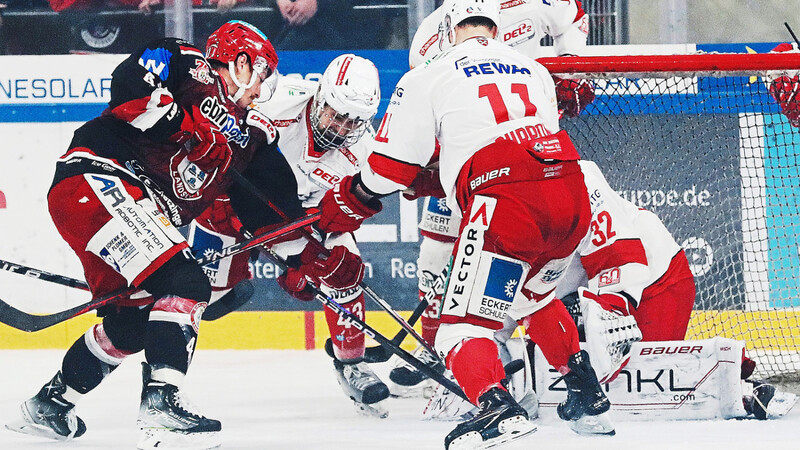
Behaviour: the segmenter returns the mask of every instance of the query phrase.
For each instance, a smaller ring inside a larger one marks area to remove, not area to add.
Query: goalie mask
[[[499,28],[500,20],[500,5],[499,0],[449,0],[443,4],[445,15],[439,25],[439,34],[440,38],[439,45],[441,50],[447,50],[455,45],[455,28],[464,20],[476,17],[483,17],[492,21],[495,27]]]
[[[274,48],[264,33],[254,26],[246,22],[234,20],[224,24],[209,36],[206,46],[206,59],[226,64],[231,74],[231,78],[238,89],[232,96],[233,101],[237,101],[244,95],[245,91],[253,86],[257,81],[264,83],[260,100],[267,101],[274,91],[277,80],[277,71],[278,57]],[[243,53],[248,57],[252,70],[251,78],[247,84],[243,84],[237,79],[235,63],[237,57]]]
[[[310,118],[315,143],[319,148],[327,150],[350,146],[359,140],[371,124],[371,120],[376,115],[380,99],[380,90],[378,70],[371,61],[352,54],[344,54],[333,60],[326,69],[321,78],[319,90],[315,96]]]

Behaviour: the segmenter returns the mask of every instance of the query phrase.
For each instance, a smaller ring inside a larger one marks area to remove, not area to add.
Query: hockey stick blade
[[[364,321],[352,313],[334,300],[327,297],[316,287],[316,291],[315,298],[338,315],[345,323],[349,323],[354,327],[386,348],[410,365],[430,378],[436,381],[452,392],[468,401],[470,401],[459,386],[445,376],[427,365],[378,332]],[[260,248],[267,257],[284,271],[288,267],[286,261],[268,247],[261,246]]]
[[[71,318],[85,313],[124,297],[134,291],[130,289],[125,289],[99,298],[93,299],[85,303],[66,310],[51,314],[40,315],[30,314],[15,308],[4,301],[0,300],[0,322],[22,331],[31,332],[39,331],[65,321]]]
[[[0,322],[20,330],[28,332],[39,331],[95,309],[129,295],[138,290],[134,288],[125,288],[105,296],[94,299],[66,310],[51,314],[40,315],[27,313],[14,307],[0,299]],[[321,213],[314,213],[258,236],[250,238],[207,256],[196,258],[198,264],[203,265],[253,249],[280,237],[293,230],[307,226],[319,220]],[[76,287],[83,282],[59,275],[49,274],[57,278],[34,277],[59,284]],[[47,273],[19,265],[20,269],[9,271],[24,275],[31,272]]]
[[[367,363],[375,363],[386,362],[394,354],[383,346],[366,347],[364,359]],[[429,304],[423,299],[417,306],[407,321],[409,325],[414,326]],[[396,345],[399,346],[408,334],[407,330],[403,328],[390,340]]]

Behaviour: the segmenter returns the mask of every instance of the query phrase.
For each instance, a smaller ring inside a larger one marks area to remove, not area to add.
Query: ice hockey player
[[[325,192],[345,176],[355,174],[366,160],[368,148],[366,142],[371,140],[374,134],[371,123],[380,102],[379,72],[371,61],[352,54],[345,54],[333,59],[318,82],[289,77],[280,77],[274,94],[269,101],[256,104],[258,109],[272,119],[280,135],[280,150],[289,163],[297,181],[298,191],[285,193],[301,200],[303,208],[315,208]],[[365,334],[327,308],[325,312],[330,332],[337,378],[346,395],[354,401],[358,412],[385,418],[389,413],[380,402],[389,396],[389,390],[364,361]],[[239,236],[228,224],[231,214],[210,211],[193,224],[189,239],[197,252],[202,242],[224,241],[230,246]],[[246,256],[231,258],[231,265],[205,269],[214,272],[212,285],[217,289],[229,290],[233,286],[240,286],[249,276]],[[319,286],[324,293],[363,320],[365,313],[364,294],[359,286],[341,290],[323,283]],[[288,293],[302,300],[312,300],[314,295],[309,291],[304,274],[295,270],[290,270],[278,277],[278,282]],[[358,250],[352,233],[328,233],[323,240],[326,247],[340,245],[357,254]],[[279,248],[273,248],[279,253],[285,253]]]
[[[587,351],[601,383],[612,382],[631,357],[631,345],[638,340],[647,342],[684,340],[695,302],[696,290],[690,266],[684,251],[656,215],[622,198],[610,186],[595,163],[588,161],[579,161],[590,196],[592,218],[589,231],[578,247],[575,256],[556,290],[556,296],[564,302],[585,338]],[[796,395],[779,391],[770,384],[755,380],[744,381],[731,379],[730,391],[741,390],[746,411],[759,418],[776,417],[796,403]],[[425,417],[443,419],[470,413],[470,407],[438,386],[425,411]],[[506,364],[516,359],[524,363],[521,367],[530,372],[532,355],[525,354],[527,346],[510,340],[518,324],[507,318],[504,328],[494,334]],[[511,376],[512,391],[520,402],[537,397],[531,384],[518,389],[533,377],[529,374]],[[744,356],[741,371],[741,380],[751,377],[756,363]],[[638,414],[659,417],[650,410],[651,405],[643,398],[640,404],[644,406]],[[534,400],[524,402],[529,412],[535,414],[538,404]],[[628,405],[630,411],[636,406]]]
[[[198,215],[217,197],[226,192],[243,222],[254,231],[282,221],[257,206],[254,199],[232,184],[229,171],[238,170],[266,192],[273,188],[269,176],[291,170],[276,148],[277,132],[265,116],[246,107],[262,94],[262,85],[275,75],[278,57],[264,34],[250,24],[237,21],[225,23],[209,37],[205,54],[188,42],[171,38],[156,41],[133,53],[112,72],[111,99],[106,112],[77,129],[67,153],[58,160],[54,181],[48,196],[48,206],[57,229],[80,258],[92,293],[97,297],[132,285],[153,296],[142,300],[138,294],[125,301],[100,308],[102,323],[91,327],[65,354],[60,371],[33,397],[22,404],[20,421],[6,425],[12,430],[65,441],[85,434],[87,426],[75,413],[75,403],[94,388],[128,356],[144,350],[145,360],[138,424],[141,430],[138,448],[187,447],[200,449],[216,447],[220,442],[221,422],[201,415],[181,393],[181,385],[193,357],[200,321],[211,292],[208,278],[189,254],[187,242],[176,229]],[[317,274],[333,281],[342,275],[335,270],[341,262],[331,259],[312,263]],[[296,200],[282,205],[291,216],[298,217],[305,213]]]
[[[589,17],[583,9],[579,1],[571,0],[547,2],[510,0],[501,2],[500,27],[497,39],[532,58],[542,57],[545,50],[539,43],[544,36],[550,36],[553,40],[555,56],[584,54],[589,27]],[[420,298],[429,297],[429,305],[420,320],[424,339],[434,342],[439,320],[443,284],[440,276],[446,269],[460,225],[460,219],[453,215],[444,198],[429,195],[439,189],[435,178],[425,177],[423,173],[406,196],[409,200],[425,196],[422,218],[419,227],[422,238],[418,260],[418,285]],[[440,7],[423,20],[414,36],[409,52],[409,63],[411,67],[426,65],[441,53],[445,27],[443,21],[445,14],[444,8]],[[575,117],[594,100],[594,90],[592,84],[584,80],[571,80],[554,77],[559,108],[564,116]],[[410,366],[399,361],[399,366],[390,372],[392,394],[407,396],[420,394],[433,382]],[[416,356],[432,365],[433,360],[420,346],[414,351]]]
[[[642,342],[681,341],[685,339],[696,296],[694,279],[686,254],[656,214],[635,205],[619,196],[608,184],[598,167],[591,161],[580,161],[592,204],[592,224],[556,293],[564,302],[584,333],[588,351],[602,383],[611,382],[630,359],[630,345],[641,337]],[[742,386],[730,386],[731,390],[742,389],[743,402],[748,413],[763,419],[768,417],[767,410],[774,411],[773,417],[777,415],[778,408],[770,408],[770,401],[790,409],[796,400],[794,394],[781,392],[769,383],[750,379],[757,363],[743,355],[741,374]]]
[[[615,431],[606,414],[610,405],[599,384],[586,352],[579,349],[577,329],[562,302],[555,301],[554,290],[572,255],[589,228],[591,214],[588,195],[577,160],[578,154],[565,132],[559,130],[554,84],[548,71],[533,60],[496,40],[500,6],[495,0],[449,0],[445,7],[446,45],[453,46],[429,65],[411,70],[399,81],[375,138],[367,164],[357,175],[346,177],[322,198],[320,228],[329,232],[349,232],[381,210],[380,197],[407,188],[431,158],[437,140],[440,144],[440,179],[450,204],[457,205],[465,220],[454,253],[453,267],[444,298],[441,323],[435,345],[469,399],[481,408],[477,416],[459,424],[445,439],[446,448],[479,448],[499,444],[536,430],[524,409],[510,396],[503,383],[505,373],[492,337],[507,315],[525,322],[533,340],[542,348],[549,362],[561,372],[568,387],[568,398],[558,406],[559,415],[580,433],[611,434]],[[504,138],[510,134],[527,137],[519,140]]]
[[[765,78],[769,91],[773,98],[777,101],[781,108],[781,112],[786,116],[792,126],[800,129],[800,69],[788,71],[770,71]],[[798,44],[782,43],[774,48],[772,52],[777,53],[789,52],[798,53]]]

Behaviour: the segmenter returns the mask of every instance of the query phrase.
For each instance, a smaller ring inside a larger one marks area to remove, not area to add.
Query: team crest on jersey
[[[183,157],[180,161],[176,163],[176,157],[182,155],[179,153],[172,158],[170,165],[170,171],[173,184],[173,192],[179,198],[186,200],[195,200],[202,197],[203,189],[211,179],[208,174],[198,168],[197,165],[189,161],[187,157]]]
[[[198,58],[195,62],[195,68],[189,69],[189,73],[193,79],[204,84],[211,84],[214,82],[209,65],[206,61]]]
[[[483,46],[488,46],[488,42],[489,43],[487,38],[482,36],[478,36],[476,39],[477,43]]]

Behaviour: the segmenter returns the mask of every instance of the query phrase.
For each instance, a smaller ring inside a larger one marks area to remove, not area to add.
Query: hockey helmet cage
[[[266,35],[253,25],[243,21],[233,20],[224,24],[212,33],[209,37],[206,44],[206,59],[226,64],[232,75],[233,82],[239,89],[233,96],[233,100],[237,101],[243,95],[245,90],[251,87],[264,73],[266,93],[262,92],[262,99],[267,95],[271,96],[277,80],[278,55]],[[235,75],[235,59],[242,53],[246,54],[249,59],[253,72],[249,83],[245,85],[241,84]]]
[[[499,0],[448,0],[441,6],[444,10],[444,15],[442,21],[439,26],[440,36],[440,49],[445,50],[451,48],[455,43],[455,28],[464,20],[474,17],[484,17],[490,20],[499,28],[500,20],[500,4]]]
[[[377,112],[380,101],[380,87],[378,70],[370,60],[351,54],[345,54],[337,57],[328,66],[321,77],[319,89],[315,96],[313,110],[310,118],[315,141],[318,146],[324,149],[331,149],[349,146],[359,140],[371,124],[373,118]]]

